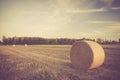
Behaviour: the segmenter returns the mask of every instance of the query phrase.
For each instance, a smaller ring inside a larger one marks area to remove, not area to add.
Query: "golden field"
[[[120,78],[120,45],[103,45],[103,47],[105,51],[105,60],[104,64],[100,67],[96,69],[88,70],[87,72],[83,73],[75,69],[74,68],[71,63],[70,60],[70,53],[71,45],[31,45],[25,46],[21,45],[17,45],[14,47],[11,45],[7,45],[9,46],[0,46],[0,80],[119,80]]]

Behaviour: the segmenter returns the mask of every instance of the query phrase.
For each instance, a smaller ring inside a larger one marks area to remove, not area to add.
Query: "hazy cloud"
[[[105,34],[102,33],[108,34],[111,33],[111,34],[116,32],[116,34],[118,33],[120,29],[118,26],[120,26],[120,25],[118,25],[120,21],[119,16],[119,12],[120,8],[119,6],[113,6],[113,4],[115,5],[117,4],[118,5],[118,1],[120,0],[0,0],[0,12],[1,10],[0,19],[0,27],[1,25],[0,32],[0,36],[4,35],[9,36],[15,35],[17,36],[21,36],[27,35],[34,36],[34,35],[46,37],[62,37],[60,36],[68,37],[81,38],[78,36],[86,37],[90,37],[94,38],[97,37],[101,37]]]
[[[110,9],[115,10],[120,10],[120,7],[113,7]]]
[[[91,21],[87,21],[87,23],[91,23],[100,24],[105,24],[103,23],[108,24],[116,24],[120,22],[112,21],[99,21],[95,20],[97,21],[89,20]]]
[[[111,7],[113,2],[115,1],[113,0],[99,0],[104,3],[104,6],[102,7],[109,8]]]
[[[118,33],[119,32],[120,34],[120,23],[116,23],[118,24],[114,24],[112,25],[107,27],[106,32],[117,32]]]
[[[107,11],[103,8],[99,8],[101,9],[92,9],[80,10],[81,9],[77,10],[69,10],[66,12],[71,13],[93,13],[98,12],[102,12]]]

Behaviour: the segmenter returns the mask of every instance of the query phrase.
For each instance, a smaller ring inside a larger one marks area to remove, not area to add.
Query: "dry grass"
[[[70,59],[69,55],[71,46],[69,45],[34,45],[32,46],[27,46],[29,47],[21,46],[14,46],[16,47],[8,46],[0,46],[0,80],[118,80],[120,75],[120,66],[119,68],[120,62],[120,49],[116,48],[113,49],[105,48],[106,57],[105,62],[102,66],[96,69],[88,70],[88,72],[84,73],[82,73],[73,68],[72,64],[70,63]]]

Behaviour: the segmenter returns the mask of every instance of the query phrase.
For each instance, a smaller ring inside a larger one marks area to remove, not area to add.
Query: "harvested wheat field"
[[[103,65],[96,69],[91,69],[84,73],[82,73],[74,68],[71,63],[70,60],[70,53],[71,45],[29,45],[25,47],[24,45],[17,45],[14,47],[11,45],[7,45],[9,46],[0,46],[0,80],[119,80],[120,78],[120,45],[116,47],[114,46],[116,45],[105,45],[103,46],[105,51],[105,61]]]

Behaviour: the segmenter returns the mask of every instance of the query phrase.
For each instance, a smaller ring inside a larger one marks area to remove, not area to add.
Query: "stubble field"
[[[96,69],[88,70],[87,72],[83,73],[82,73],[74,68],[71,63],[70,60],[70,51],[71,45],[29,45],[26,47],[21,45],[17,45],[14,47],[11,45],[7,46],[0,46],[0,80],[119,80],[120,78],[120,45],[103,45],[103,47],[105,51],[105,55],[106,55],[104,64],[100,67]]]

